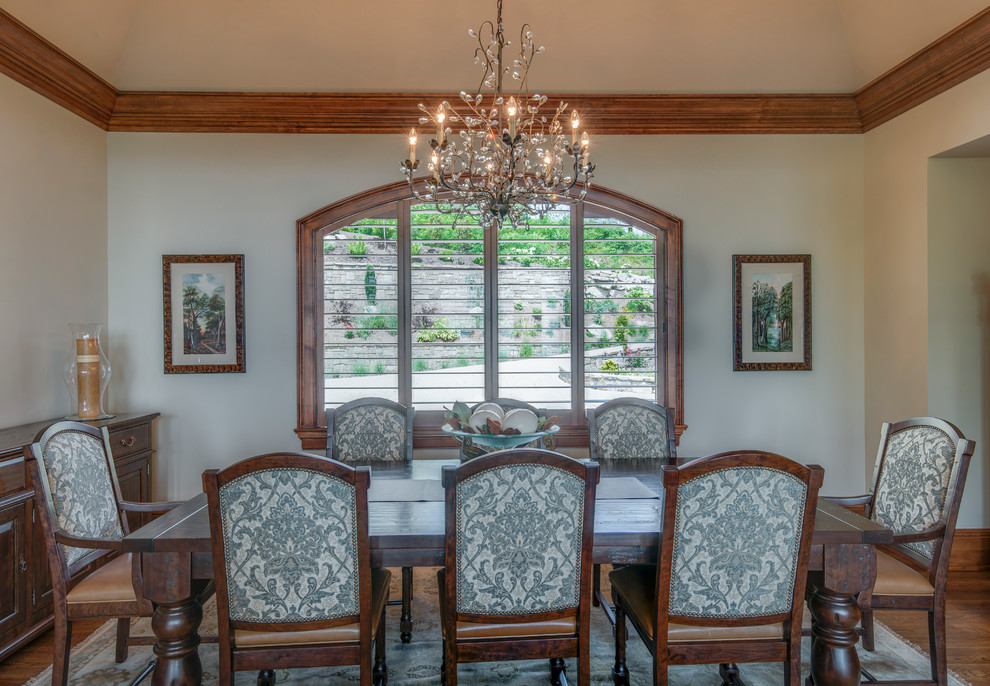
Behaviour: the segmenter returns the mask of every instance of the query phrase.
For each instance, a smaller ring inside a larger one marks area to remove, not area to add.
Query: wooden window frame
[[[399,205],[397,242],[401,254],[409,254],[408,213],[400,210],[409,207],[413,200],[407,183],[398,182],[365,191],[326,206],[297,220],[297,426],[295,430],[304,450],[324,450],[326,445],[325,410],[319,372],[322,356],[318,354],[321,345],[319,305],[317,283],[322,282],[322,245],[317,246],[318,238],[330,227],[356,221],[387,205]],[[656,285],[657,302],[664,305],[662,314],[657,321],[657,341],[663,343],[665,358],[658,361],[658,373],[664,368],[663,383],[657,383],[657,402],[672,408],[675,420],[675,434],[678,439],[685,429],[683,393],[682,220],[670,214],[614,190],[594,186],[588,190],[585,202],[618,215],[648,231],[662,231],[656,242],[657,265],[663,262],[663,272]],[[581,356],[581,364],[575,365],[571,388],[583,387],[583,265],[580,260],[572,260],[572,319],[572,353]],[[440,413],[435,411],[416,412],[414,448],[454,448],[450,438],[440,431]],[[583,404],[574,406],[564,420],[556,443],[563,447],[580,447],[589,445]],[[409,313],[399,307],[399,376],[409,364],[411,333]],[[571,212],[572,256],[576,242],[584,240],[577,230],[582,226],[584,206],[578,205]],[[409,293],[408,267],[399,259],[399,293]],[[486,383],[496,378],[492,360],[487,359],[492,348],[486,347]],[[494,318],[486,326],[486,330],[497,331],[497,312],[487,307],[485,316]]]

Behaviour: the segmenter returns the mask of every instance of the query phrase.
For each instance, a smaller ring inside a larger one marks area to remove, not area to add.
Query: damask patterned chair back
[[[84,538],[98,538],[120,540],[128,531],[126,519],[122,517],[118,507],[120,492],[115,473],[110,466],[111,455],[101,430],[81,423],[61,422],[47,430],[36,445],[35,455],[40,471],[42,485],[51,505],[50,517],[54,531]],[[61,552],[68,575],[106,554],[106,551],[60,545],[56,546]]]
[[[389,575],[386,570],[371,570],[367,500],[370,472],[368,467],[353,468],[327,458],[301,453],[274,453],[244,460],[222,470],[209,470],[203,474],[212,533],[221,662],[221,683],[225,683],[233,670],[258,668],[257,663],[278,658],[280,666],[310,666],[340,664],[362,664],[362,684],[370,682],[370,659],[374,625],[384,648],[384,611]]]
[[[252,458],[219,472],[215,513],[217,520],[216,537],[222,556],[227,614],[232,622],[269,623],[301,623],[349,617],[353,620],[359,615],[358,491],[354,469],[338,470],[324,458],[284,456]],[[211,521],[215,505],[210,497]]]
[[[445,565],[440,577],[441,609],[445,646],[446,684],[456,684],[456,661],[550,658],[579,655],[579,672],[587,673],[594,504],[599,465],[579,461],[551,451],[525,448],[489,453],[455,467],[444,467],[443,479],[446,495],[446,524]],[[460,647],[477,640],[477,646],[460,654]]]
[[[591,502],[586,502],[587,478],[582,469],[562,469],[555,453],[538,450],[519,450],[496,453],[464,464],[459,474],[454,468],[445,468],[444,478],[453,507],[455,537],[449,537],[454,547],[457,613],[482,615],[521,615],[578,608],[580,600],[583,545],[589,528],[585,523],[586,512],[593,511],[594,484],[591,485]]]
[[[943,555],[947,558],[954,531],[965,478],[974,447],[972,442],[965,439],[954,425],[936,418],[925,417],[884,424],[874,474],[873,498],[868,507],[870,518],[900,534],[916,534],[940,525],[945,525],[944,534],[938,538],[904,543],[895,547],[934,571]]]
[[[404,461],[412,459],[412,444],[414,409],[384,398],[361,398],[327,410],[327,457],[344,462],[365,461]]]
[[[616,398],[588,411],[591,460],[605,459],[654,458],[669,462],[676,458],[676,443],[672,410],[639,398]]]
[[[665,504],[662,550],[665,561],[657,571],[662,576],[669,574],[669,583],[664,583],[659,596],[670,617],[698,620],[767,620],[763,623],[783,621],[803,604],[806,570],[818,493],[824,470],[815,466],[809,468],[773,453],[735,452],[698,460],[682,467],[664,466]]]

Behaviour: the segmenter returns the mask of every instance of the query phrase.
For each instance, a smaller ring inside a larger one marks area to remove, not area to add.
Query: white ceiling
[[[495,0],[0,0],[1,7],[121,90],[346,91],[408,92],[473,90],[478,83],[472,60],[474,43],[466,31],[495,16]],[[702,93],[853,92],[987,7],[984,0],[610,0],[503,0],[506,35],[516,45],[521,22],[529,22],[546,53],[537,57],[529,85],[536,92],[634,93]]]

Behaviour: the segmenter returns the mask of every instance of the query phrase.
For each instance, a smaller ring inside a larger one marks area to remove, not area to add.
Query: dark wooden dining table
[[[125,550],[143,555],[145,595],[157,605],[151,624],[157,640],[154,650],[158,660],[151,681],[156,686],[191,686],[201,684],[202,669],[198,649],[202,609],[197,597],[213,577],[210,530],[205,494],[201,493],[123,539]],[[872,585],[875,574],[874,544],[891,542],[892,532],[838,505],[820,499],[816,516],[809,572],[809,587],[813,629],[808,684],[845,686],[860,683],[860,665],[856,647],[860,612],[854,596]],[[444,503],[434,497],[443,464],[457,464],[456,460],[417,460],[410,463],[372,464],[372,485],[369,494],[369,530],[373,567],[443,566],[444,536]],[[629,460],[601,461],[601,478],[595,513],[594,563],[656,563],[658,549],[661,501],[645,491],[661,493],[659,460]],[[630,476],[645,487],[628,489]]]

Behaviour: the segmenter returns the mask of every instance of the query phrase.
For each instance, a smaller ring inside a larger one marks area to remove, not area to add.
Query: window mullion
[[[498,370],[498,246],[498,231],[494,229],[484,231],[484,290],[485,344],[484,348],[485,368],[485,398],[499,397]]]
[[[408,406],[412,404],[412,328],[411,321],[412,299],[411,266],[411,211],[412,203],[409,199],[397,202],[397,273],[398,293],[397,304],[398,326],[398,394],[399,402]]]
[[[583,240],[584,204],[579,204],[571,207],[570,216],[571,286],[570,290],[571,340],[571,404],[572,422],[579,423],[585,412],[585,377],[584,342],[585,338],[584,325],[584,255]]]

